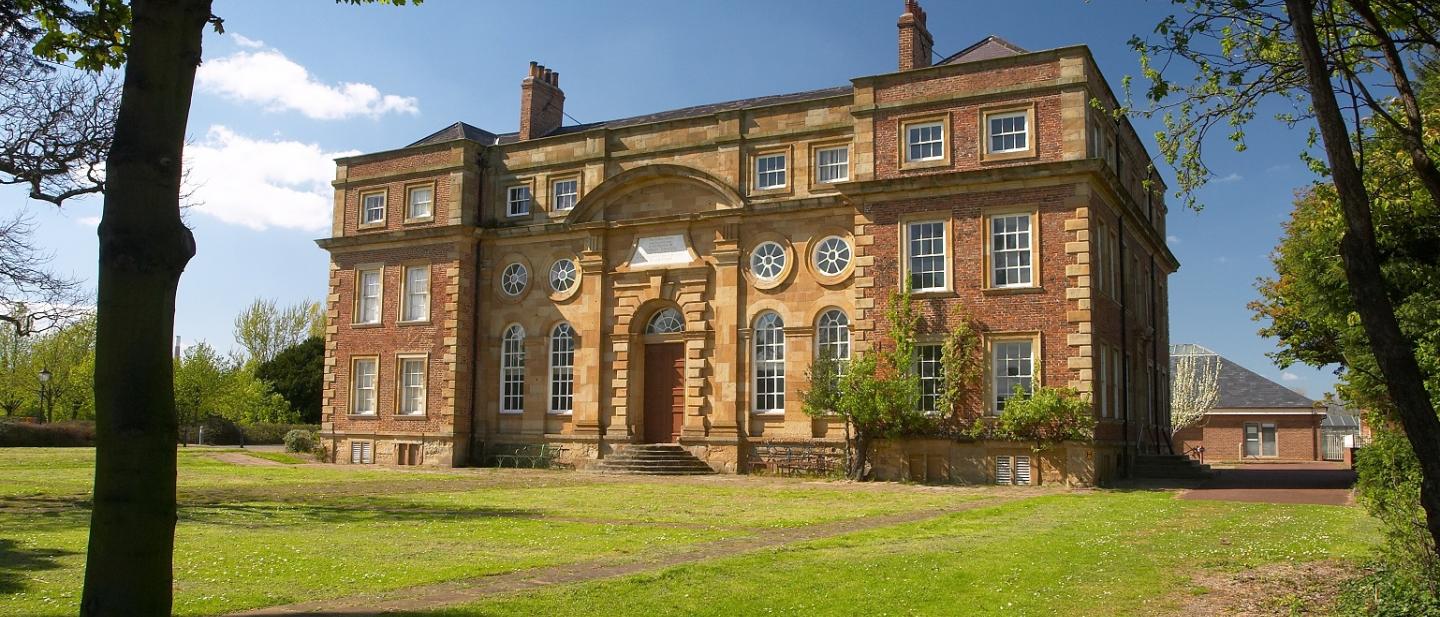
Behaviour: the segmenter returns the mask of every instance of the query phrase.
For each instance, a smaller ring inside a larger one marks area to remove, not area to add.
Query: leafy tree
[[[290,347],[281,352],[271,361],[261,364],[256,368],[255,375],[262,380],[287,401],[290,407],[297,411],[302,422],[313,424],[319,422],[322,402],[324,362],[324,337],[312,337],[301,343]]]
[[[1357,323],[1362,326],[1389,404],[1415,452],[1423,477],[1421,497],[1433,550],[1440,550],[1440,423],[1417,358],[1415,340],[1405,334],[1396,308],[1395,283],[1387,278],[1388,256],[1380,248],[1371,192],[1367,190],[1357,149],[1369,127],[1387,126],[1403,146],[1397,163],[1408,167],[1428,202],[1440,208],[1440,170],[1436,167],[1432,120],[1425,119],[1408,64],[1440,52],[1440,14],[1429,1],[1405,0],[1171,0],[1188,11],[1184,17],[1169,16],[1156,27],[1153,40],[1132,39],[1149,86],[1144,95],[1150,107],[1140,112],[1164,116],[1165,129],[1157,135],[1164,159],[1177,169],[1178,188],[1192,206],[1194,191],[1212,177],[1201,153],[1210,130],[1222,126],[1237,149],[1244,150],[1245,129],[1263,103],[1274,98],[1293,104],[1298,111],[1279,118],[1292,124],[1314,121],[1311,138],[1323,144],[1324,160],[1309,158],[1313,169],[1327,175],[1343,215],[1344,231],[1332,248],[1342,264]],[[1174,80],[1176,70],[1194,70],[1187,84]]]
[[[1374,433],[1374,441],[1361,451],[1358,463],[1357,499],[1380,521],[1385,531],[1384,568],[1395,579],[1374,585],[1391,592],[1358,594],[1368,598],[1379,598],[1406,590],[1428,597],[1432,609],[1440,612],[1440,567],[1421,503],[1424,480],[1420,462],[1402,431],[1397,430],[1395,408],[1366,330],[1359,318],[1344,267],[1335,256],[1335,247],[1346,232],[1345,212],[1333,185],[1317,184],[1299,197],[1280,243],[1272,255],[1277,276],[1260,281],[1260,299],[1250,305],[1257,318],[1267,322],[1260,333],[1280,339],[1281,348],[1273,357],[1284,366],[1299,362],[1315,366],[1338,366],[1338,392],[1349,404],[1370,410],[1367,420]],[[1416,358],[1432,405],[1440,407],[1440,302],[1440,259],[1440,214],[1409,165],[1404,143],[1388,125],[1372,120],[1370,135],[1359,144],[1366,191],[1370,196],[1378,246],[1386,258],[1382,267],[1403,335],[1417,349]],[[1421,72],[1420,102],[1431,127],[1440,126],[1440,77],[1430,65]],[[1436,143],[1435,129],[1430,129],[1430,143]]]
[[[165,615],[171,610],[177,433],[171,352],[175,298],[180,275],[195,251],[195,239],[180,217],[181,160],[203,31],[208,23],[221,30],[222,21],[212,14],[209,0],[5,0],[0,1],[0,18],[7,27],[22,26],[34,32],[33,56],[95,72],[124,65],[123,87],[105,163],[105,196],[100,226],[95,383],[96,395],[96,470],[81,615]],[[410,0],[374,0],[400,6]],[[353,5],[373,0],[339,0]]]
[[[175,373],[175,397],[180,426],[196,426],[209,417],[216,416],[241,424],[264,422],[286,423],[295,421],[296,415],[282,396],[277,394],[248,367],[220,354],[206,343],[200,342],[187,349],[182,356]]]
[[[36,371],[31,369],[31,340],[21,335],[16,329],[0,327],[0,408],[7,417],[16,415],[24,405],[33,400],[36,394],[35,381]]]
[[[52,376],[46,387],[52,398],[51,402],[56,414],[67,414],[71,420],[94,417],[93,388],[95,321],[93,317],[87,317],[44,334],[32,345],[32,368],[38,366],[50,372]]]
[[[274,299],[259,298],[238,315],[234,322],[234,336],[248,354],[248,358],[262,364],[271,361],[283,350],[299,344],[318,330],[322,338],[324,334],[324,315],[319,302],[305,301],[298,304],[280,307]]]

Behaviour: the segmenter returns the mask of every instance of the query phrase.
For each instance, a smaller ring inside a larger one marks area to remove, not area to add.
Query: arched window
[[[524,404],[524,369],[525,360],[524,343],[525,333],[523,328],[517,324],[506,329],[502,337],[501,354],[501,392],[500,409],[501,413],[522,413]]]
[[[680,312],[674,308],[665,308],[652,316],[646,328],[646,334],[664,334],[680,332],[684,330],[684,319]]]
[[[754,358],[754,413],[783,413],[785,404],[785,357],[783,321],[776,312],[767,312],[760,315],[756,320],[753,332]]]
[[[816,325],[816,331],[817,351],[820,356],[827,356],[838,361],[842,364],[850,359],[850,334],[848,317],[841,309],[829,309],[821,314]]]
[[[559,414],[567,414],[573,412],[574,376],[574,363],[576,344],[576,333],[569,323],[560,323],[551,332],[549,351],[550,361],[549,412]]]

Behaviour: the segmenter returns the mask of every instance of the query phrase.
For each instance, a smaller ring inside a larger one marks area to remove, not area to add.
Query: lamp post
[[[51,391],[48,384],[53,374],[46,368],[42,368],[38,376],[40,384],[40,393],[42,408],[47,423],[52,420],[51,413]]]

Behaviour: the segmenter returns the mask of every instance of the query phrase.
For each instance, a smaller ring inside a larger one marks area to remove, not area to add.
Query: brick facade
[[[519,134],[497,135],[459,124],[407,148],[339,160],[334,237],[319,241],[332,255],[324,430],[336,461],[349,461],[351,443],[371,443],[377,462],[410,458],[408,443],[423,443],[423,465],[472,465],[495,444],[554,442],[582,467],[621,444],[648,441],[646,379],[669,379],[643,366],[647,345],[679,345],[684,366],[676,387],[677,440],[721,470],[740,471],[752,444],[777,441],[836,446],[841,427],[804,415],[800,399],[827,310],[843,312],[854,354],[877,342],[883,304],[907,276],[903,233],[918,216],[944,222],[946,290],[917,294],[928,336],[938,336],[962,308],[979,323],[989,342],[1022,335],[1035,341],[1035,381],[1095,393],[1097,348],[1113,348],[1129,357],[1113,414],[1097,415],[1097,443],[1068,445],[1035,460],[1036,481],[1094,482],[1114,472],[1132,452],[1155,449],[1169,414],[1165,386],[1169,365],[1152,361],[1168,344],[1163,281],[1179,265],[1164,245],[1162,185],[1147,193],[1128,170],[1147,168],[1148,158],[1131,128],[1091,109],[1090,101],[1115,102],[1084,46],[929,65],[929,35],[919,6],[910,1],[900,22],[901,68],[910,45],[912,70],[855,79],[850,87],[743,101],[568,128],[524,110]],[[882,476],[978,482],[992,480],[994,458],[1022,447],[1016,444],[919,440],[890,444],[877,464]],[[1001,289],[989,284],[987,215],[1025,212],[1033,223],[1033,285]],[[360,225],[364,196],[382,190],[400,208],[408,186],[435,186],[433,220]],[[756,350],[770,335],[755,328],[771,312],[782,321],[784,405],[761,410]],[[396,356],[428,353],[425,415],[399,417]],[[431,267],[430,323],[398,324],[404,266],[424,263]],[[1128,267],[1116,294],[1092,292],[1100,266],[1092,262],[1098,227],[1116,231]],[[380,324],[354,325],[356,271],[378,264],[385,270]],[[381,357],[376,417],[352,415],[355,357]],[[942,156],[908,161],[905,125],[915,119],[943,122]],[[1001,152],[987,147],[988,113],[1020,114],[1025,120],[1025,147]],[[522,103],[560,112],[559,78],[536,64],[522,84]],[[850,258],[836,272],[821,271],[815,252],[826,241],[848,248]],[[656,334],[645,329],[651,319],[671,308],[681,316],[682,331]],[[761,247],[783,254],[783,265],[767,278],[750,264]],[[574,330],[572,378],[565,382],[567,354],[554,355],[562,323]],[[576,286],[559,290],[549,284],[549,271],[568,264],[576,271]],[[843,178],[822,178],[819,152],[845,159]],[[553,390],[573,382],[573,406],[558,412]],[[522,213],[509,202],[528,191],[530,201]],[[774,186],[773,164],[783,159],[784,181]],[[506,361],[518,362],[523,349],[523,369],[502,372]],[[505,335],[523,331],[523,338],[506,347]],[[512,275],[525,268],[526,285]]]

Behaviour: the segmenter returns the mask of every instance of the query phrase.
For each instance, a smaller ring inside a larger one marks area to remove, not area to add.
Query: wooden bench
[[[836,467],[832,451],[828,448],[802,444],[762,444],[754,445],[755,458],[752,462],[752,469],[769,471],[782,475],[825,475],[831,473]]]
[[[497,467],[504,468],[508,462],[515,468],[519,468],[523,465],[529,468],[549,468],[554,465],[566,448],[549,444],[500,444],[490,448],[489,459]]]

